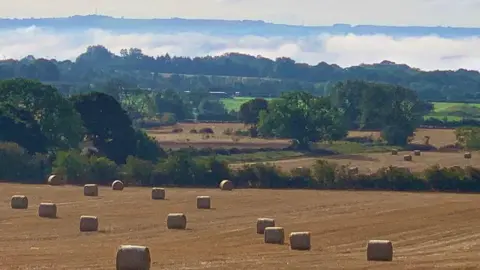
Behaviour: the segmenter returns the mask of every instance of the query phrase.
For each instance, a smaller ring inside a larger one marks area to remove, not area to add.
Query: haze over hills
[[[352,34],[357,35],[387,35],[393,37],[416,37],[432,35],[447,38],[456,38],[480,36],[480,28],[454,27],[402,26],[362,25],[338,24],[327,26],[306,26],[268,23],[260,20],[218,20],[173,18],[163,19],[140,19],[118,18],[100,15],[90,15],[86,16],[78,16],[51,18],[12,19],[4,18],[0,19],[0,29],[14,29],[34,26],[48,28],[54,30],[83,30],[95,28],[118,32],[140,33],[145,32],[155,33],[160,32],[165,33],[190,32],[230,35],[250,35],[273,36],[277,35],[288,36],[297,36],[327,34],[338,35]]]
[[[288,57],[299,63],[314,65],[322,62],[348,67],[364,64],[380,63],[385,60],[429,71],[436,70],[480,70],[480,28],[364,25],[337,24],[329,26],[307,26],[276,24],[262,21],[242,20],[217,20],[195,19],[128,19],[97,15],[55,18],[0,19],[0,57],[4,59],[20,59],[28,55],[33,55],[37,58],[44,58],[62,60],[73,60],[89,46],[102,45],[118,55],[123,48],[140,48],[145,55],[154,56],[163,55],[197,57],[222,55],[226,53],[240,53],[269,58]]]

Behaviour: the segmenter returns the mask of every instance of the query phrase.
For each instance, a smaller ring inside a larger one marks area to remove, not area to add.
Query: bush
[[[45,182],[47,175],[50,170],[50,164],[46,155],[39,154],[31,155],[22,147],[15,143],[9,142],[2,142],[0,145],[0,179],[25,183],[40,183]]]
[[[212,128],[201,128],[198,132],[198,133],[203,134],[214,134],[214,132]]]
[[[154,186],[169,185],[188,186],[203,185],[201,180],[204,174],[204,171],[201,171],[197,163],[188,154],[180,153],[171,155],[166,159],[162,161],[156,166],[153,181]]]
[[[235,186],[243,187],[266,188],[286,188],[288,183],[289,179],[286,174],[284,174],[276,167],[272,165],[266,164],[254,164],[252,165],[246,165],[240,169],[235,172],[235,177],[234,182]]]
[[[118,178],[118,168],[116,164],[112,161],[105,157],[97,157],[93,156],[89,158],[88,169],[88,181],[94,183],[98,184],[103,185],[109,184]]]
[[[53,164],[53,174],[57,174],[62,175],[69,184],[83,184],[87,180],[89,167],[89,159],[87,156],[81,155],[80,151],[76,150],[71,150],[69,151],[61,151],[57,152],[56,158]]]
[[[61,151],[57,153],[56,158],[53,164],[53,173],[56,174],[63,175],[69,184],[81,185],[89,183],[102,184],[108,184],[118,177],[118,166],[112,161],[105,157],[98,157],[94,156],[88,157],[83,155],[77,150],[72,150],[68,151]]]
[[[151,161],[145,160],[140,159],[135,157],[129,156],[127,160],[125,165],[123,165],[122,170],[124,174],[125,181],[130,185],[135,185],[133,184],[142,185],[152,185],[152,178],[155,166]]]

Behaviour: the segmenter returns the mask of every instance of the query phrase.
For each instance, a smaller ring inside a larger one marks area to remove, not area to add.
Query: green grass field
[[[250,100],[254,99],[256,97],[237,97],[235,98],[229,98],[221,99],[221,100],[225,107],[228,111],[239,111],[240,108],[242,104],[249,101]],[[271,98],[264,98],[267,100],[271,100]]]
[[[424,117],[427,118],[435,118],[443,120],[445,118],[450,121],[456,121],[460,120],[464,117],[467,118],[476,119],[480,120],[480,103],[460,103],[438,102],[434,102],[434,112]],[[223,103],[228,110],[238,111],[242,104],[254,98],[255,97],[239,97],[235,98],[222,99]],[[271,98],[266,98],[267,100],[271,100]]]

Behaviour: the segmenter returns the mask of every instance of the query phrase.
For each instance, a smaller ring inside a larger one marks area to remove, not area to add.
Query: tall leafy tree
[[[45,153],[47,150],[47,139],[42,132],[40,126],[31,113],[25,110],[16,108],[11,105],[7,104],[0,107],[0,141],[14,142],[26,149],[30,154],[37,153]]]
[[[111,96],[103,93],[95,92],[71,97],[77,111],[79,112],[86,128],[86,135],[100,151],[112,160],[118,163],[124,163],[129,155],[134,155],[136,150],[136,136],[135,131],[132,126],[132,123],[126,112],[116,100]]]
[[[254,98],[256,99],[249,100],[249,101],[242,104],[239,111],[239,117],[242,122],[247,125],[252,125],[256,126],[257,125],[259,121],[260,111],[265,110],[267,110],[268,106],[268,101],[262,98]]]
[[[82,138],[83,128],[80,116],[73,106],[71,102],[66,99],[52,86],[43,84],[37,81],[17,78],[17,79],[4,80],[0,82],[0,105],[7,104],[17,109],[30,113],[37,122],[42,132],[45,136],[47,140],[47,144],[49,148],[68,148],[77,147]]]
[[[281,95],[282,97],[270,102],[268,107],[268,111],[263,111],[260,113],[259,130],[260,134],[294,139],[300,148],[305,149],[309,148],[310,142],[316,142],[322,140],[333,140],[342,138],[347,135],[347,130],[343,120],[343,113],[339,110],[331,106],[330,101],[325,98],[317,97],[305,92],[292,92]]]

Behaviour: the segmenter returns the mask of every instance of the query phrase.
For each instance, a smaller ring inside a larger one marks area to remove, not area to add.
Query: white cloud
[[[475,37],[460,39],[448,39],[431,36],[396,39],[385,35],[363,36],[348,35],[342,36],[322,35],[318,36],[290,37],[269,37],[253,36],[231,37],[214,36],[196,33],[160,34],[118,34],[97,29],[73,33],[53,32],[33,27],[7,31],[0,31],[0,56],[7,58],[14,58],[18,59],[30,54],[36,57],[42,57],[62,59],[72,59],[84,52],[87,46],[94,45],[103,45],[112,51],[118,54],[120,49],[134,47],[141,48],[145,54],[156,56],[167,53],[178,56],[193,56],[218,55],[227,52],[238,52],[274,58],[283,56],[290,57],[299,62],[314,64],[323,61],[337,64],[344,67],[366,63],[376,63],[386,60],[405,64],[427,70],[444,69],[457,69],[462,68],[480,70],[480,37]]]

